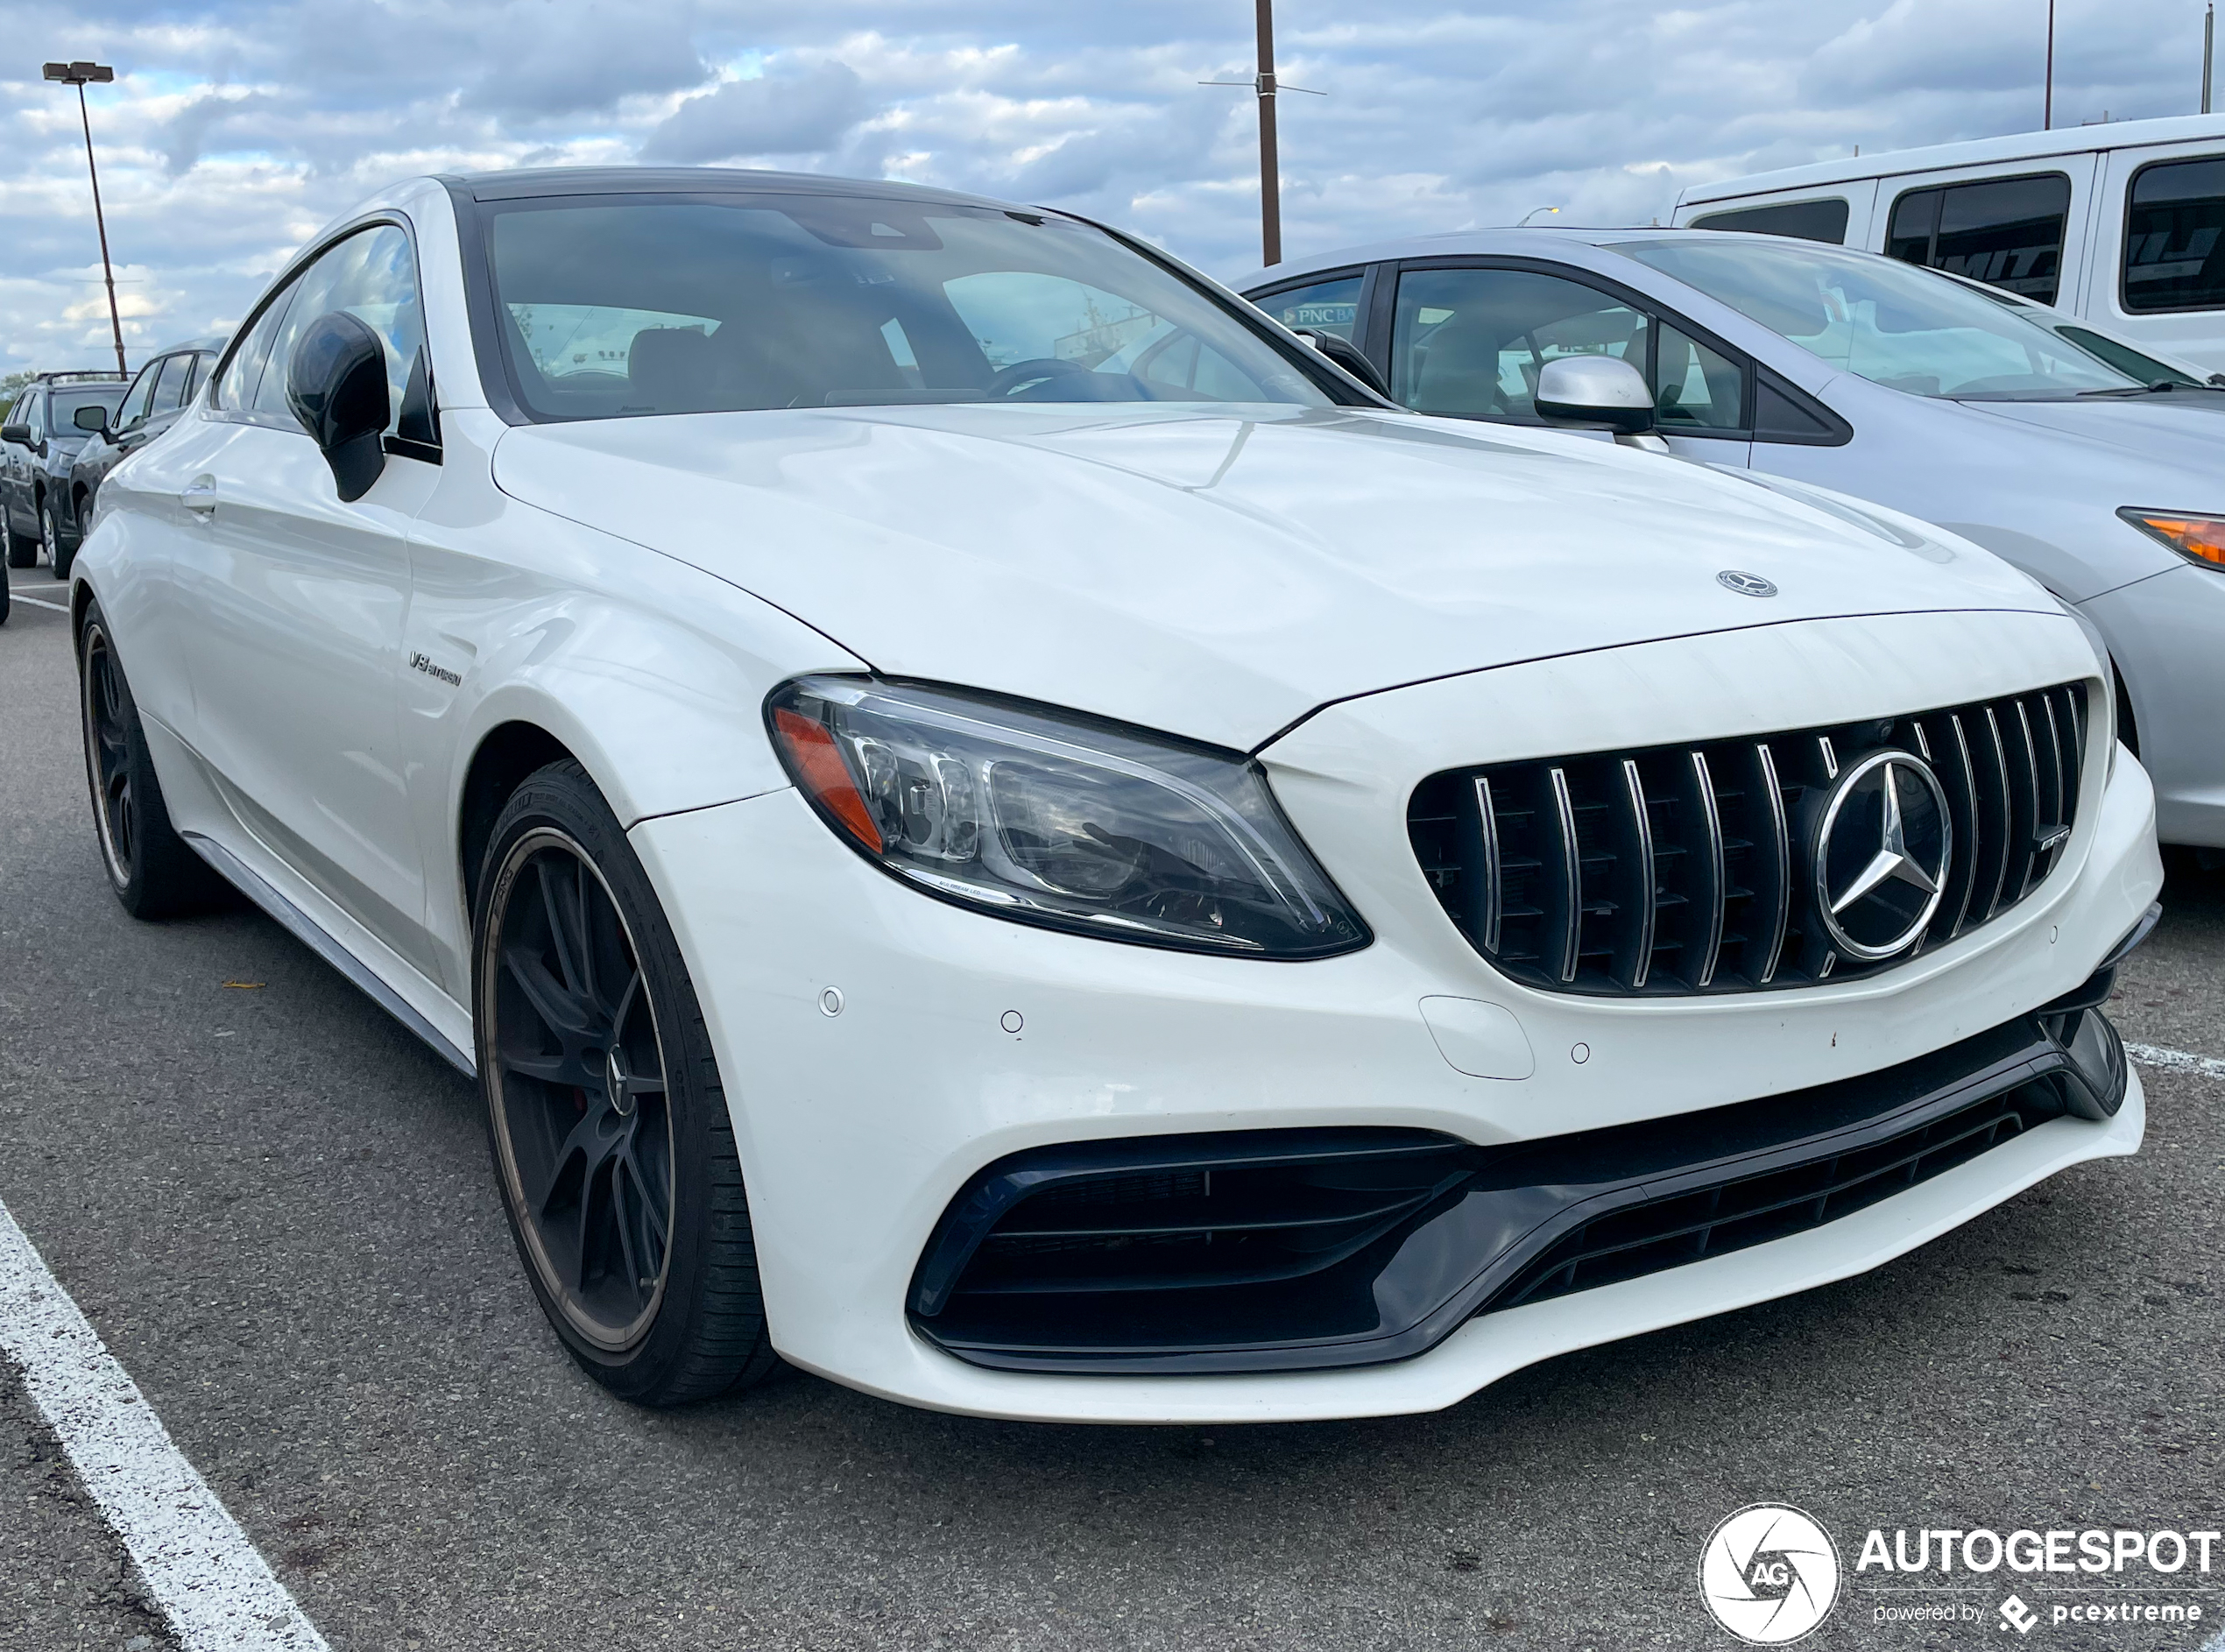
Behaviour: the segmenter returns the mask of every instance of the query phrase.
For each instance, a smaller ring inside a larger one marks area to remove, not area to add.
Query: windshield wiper
[[[2100,398],[2127,399],[2154,394],[2162,394],[2191,391],[2214,392],[2225,387],[2217,384],[2201,385],[2170,379],[2158,379],[2144,385],[2118,388],[2096,389],[2076,392],[2080,398]]]

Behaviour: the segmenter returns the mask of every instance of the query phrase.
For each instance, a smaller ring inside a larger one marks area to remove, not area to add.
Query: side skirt
[[[217,872],[268,915],[331,965],[467,1078],[477,1077],[476,1062],[470,1054],[458,1048],[343,945],[230,850],[201,833],[187,831],[180,836]]]

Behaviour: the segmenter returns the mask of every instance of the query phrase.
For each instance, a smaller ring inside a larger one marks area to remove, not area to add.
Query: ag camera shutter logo
[[[1804,1512],[1787,1505],[1766,1503],[1744,1507],[1718,1524],[1703,1550],[1699,1577],[1701,1597],[1720,1627],[1748,1644],[1774,1646],[1798,1641],[1822,1624],[1835,1604],[1840,1591],[1840,1561],[1835,1544],[1819,1523]]]

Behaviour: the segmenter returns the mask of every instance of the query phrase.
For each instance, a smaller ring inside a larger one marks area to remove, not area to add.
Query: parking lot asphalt
[[[915,1412],[792,1372],[750,1394],[665,1415],[629,1410],[577,1373],[544,1327],[504,1228],[474,1091],[279,928],[245,907],[160,927],[128,920],[103,884],[83,791],[66,618],[20,603],[0,634],[0,1197],[192,1459],[335,1648],[1694,1648],[1733,1645],[1702,1613],[1694,1571],[1709,1530],[1745,1503],[1784,1500],[1812,1513],[1853,1556],[1868,1528],[2225,1527],[2225,1269],[2219,1266],[2225,1079],[2151,1069],[2149,1140],[2140,1156],[2078,1167],[1880,1271],[1791,1300],[1548,1362],[1436,1415],[1333,1424],[1152,1430],[1011,1425]],[[0,1647],[152,1648],[172,1642],[13,1373],[0,1366]],[[2112,1012],[2134,1041],[2225,1056],[2225,876],[2174,857],[2163,928],[2128,969]],[[2003,1579],[1958,1580],[1982,1622],[1881,1627],[1875,1573],[1855,1577],[1811,1647],[1996,1645]],[[2225,1557],[2214,1575],[2175,1578],[2171,1599],[2204,1606],[2202,1627],[2046,1626],[2031,1646],[2200,1647],[2225,1625]],[[2089,1578],[2014,1580],[2036,1606]]]

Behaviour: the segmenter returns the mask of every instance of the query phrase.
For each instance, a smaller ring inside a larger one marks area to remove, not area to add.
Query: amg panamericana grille
[[[1418,786],[1409,804],[1409,837],[1421,867],[1448,914],[1478,951],[1507,975],[1531,987],[1582,994],[1667,996],[1783,989],[1877,971],[1989,921],[2028,896],[2053,871],[2075,824],[2089,728],[2086,684],[2068,683],[2002,699],[1878,720],[1740,739],[1558,758],[1438,773]],[[1952,841],[1939,906],[1916,942],[1893,957],[1866,961],[1835,946],[1821,921],[1815,893],[1815,838],[1823,807],[1840,773],[1866,755],[1889,747],[1920,758],[1935,773],[1947,802]]]

